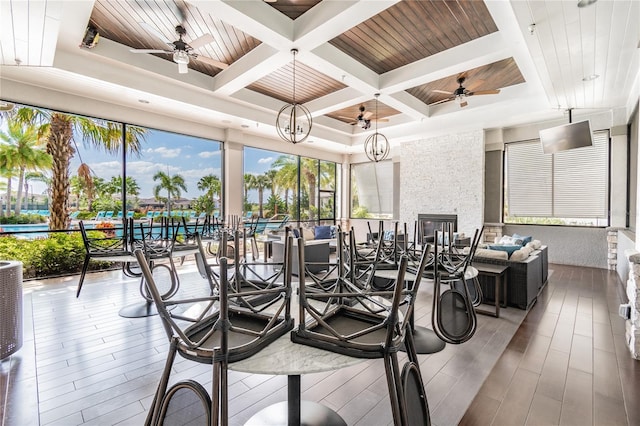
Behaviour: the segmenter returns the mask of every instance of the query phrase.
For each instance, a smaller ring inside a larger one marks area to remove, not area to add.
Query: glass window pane
[[[244,147],[244,174],[245,188],[244,209],[245,215],[269,218],[278,215],[288,214],[293,219],[297,219],[298,158],[294,156],[271,151]]]
[[[222,216],[222,169],[221,142],[153,129],[145,128],[146,138],[140,158],[127,159],[127,180],[132,179],[139,188],[139,196],[136,201],[139,210],[146,214],[153,211],[158,211],[165,215],[193,217],[202,213]]]
[[[351,212],[351,217],[356,218],[392,218],[393,214],[393,161],[382,161],[384,162],[353,164],[351,167],[351,197],[352,201]]]
[[[319,160],[305,157],[300,157],[300,221],[314,221],[318,219],[318,196],[319,176],[318,172],[319,164]]]

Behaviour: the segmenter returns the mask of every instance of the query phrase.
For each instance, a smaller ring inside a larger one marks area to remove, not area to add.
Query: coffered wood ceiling
[[[375,109],[374,95],[379,92],[378,115],[382,131],[394,143],[444,132],[514,125],[535,120],[561,118],[565,108],[629,110],[638,96],[639,26],[640,2],[631,0],[599,1],[586,8],[578,8],[575,1],[535,0],[404,0],[324,0],[94,0],[61,2],[56,0],[4,0],[0,2],[0,82],[15,81],[91,97],[224,128],[229,126],[276,140],[275,117],[284,102],[290,102],[293,90],[291,49],[296,48],[296,101],[306,104],[315,120],[310,140],[322,141],[322,148],[356,153],[370,131],[352,125],[362,104],[369,112]],[[176,40],[175,26],[184,25],[186,43],[211,34],[213,41],[197,47],[186,74],[179,74],[171,54],[132,53],[130,49],[170,49],[163,39]],[[468,97],[466,108],[445,100],[458,86],[457,77],[465,75],[464,87],[471,91],[501,89],[499,94]],[[94,49],[78,48],[88,24],[96,27],[101,35]],[[228,64],[225,70],[214,66],[201,57]],[[600,75],[595,81],[582,81],[590,74]],[[11,99],[11,91],[3,90],[0,96]]]

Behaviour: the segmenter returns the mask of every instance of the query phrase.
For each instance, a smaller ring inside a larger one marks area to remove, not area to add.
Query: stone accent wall
[[[503,235],[503,224],[499,223],[484,223],[484,231],[483,236],[481,239],[482,243],[492,244],[497,240],[495,239],[500,239]]]
[[[618,232],[618,228],[607,228],[607,259],[608,269],[613,271],[617,271],[617,252]]]
[[[484,205],[484,133],[480,131],[447,135],[400,144],[400,207],[399,222],[413,224],[419,213],[432,214],[458,214],[458,231],[470,236],[483,225]]]
[[[630,318],[625,321],[625,338],[633,358],[640,359],[640,252],[633,250],[626,250],[625,254],[629,262],[629,276],[626,287],[626,294],[631,306],[631,313]]]

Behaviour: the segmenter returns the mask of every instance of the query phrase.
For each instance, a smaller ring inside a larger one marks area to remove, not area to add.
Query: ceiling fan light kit
[[[292,103],[284,105],[280,110],[276,119],[276,128],[279,136],[285,141],[295,144],[300,143],[306,140],[310,134],[313,122],[312,117],[308,109],[303,105],[296,102],[295,95],[295,57],[298,52],[297,48],[290,51],[293,55],[293,86]]]
[[[365,153],[370,160],[376,162],[383,161],[388,157],[390,150],[390,145],[388,139],[382,134],[377,131],[378,105],[378,100],[379,94],[375,94],[376,102],[375,123],[375,132],[367,137],[364,144]]]
[[[164,35],[152,26],[144,22],[138,22],[143,28],[170,47],[173,50],[153,49],[129,49],[133,53],[157,53],[172,54],[172,59],[178,66],[178,73],[183,74],[188,73],[188,65],[191,59],[198,60],[221,69],[227,68],[228,64],[197,54],[194,50],[215,41],[211,34],[205,34],[193,40],[189,44],[183,40],[187,30],[181,25],[175,26],[175,31],[178,36],[178,40],[172,41],[168,40]]]

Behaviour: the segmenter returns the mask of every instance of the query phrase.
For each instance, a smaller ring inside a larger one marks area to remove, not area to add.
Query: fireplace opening
[[[434,243],[434,231],[440,231],[438,232],[446,231],[457,232],[457,215],[453,214],[418,214],[418,222],[419,240],[423,243]]]

